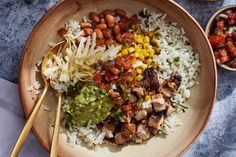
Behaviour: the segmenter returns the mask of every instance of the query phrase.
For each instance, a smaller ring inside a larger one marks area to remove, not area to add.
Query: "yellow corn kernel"
[[[131,53],[135,51],[135,48],[134,47],[130,47],[129,49],[128,47],[128,51]]]
[[[147,65],[151,65],[151,64],[153,60],[149,58],[147,61]]]
[[[137,38],[137,43],[142,43],[143,41],[140,37],[138,40]]]
[[[149,52],[149,55],[152,59],[155,55],[155,51],[151,52]]]
[[[153,67],[156,67],[156,64],[154,62],[150,65]]]
[[[142,33],[141,32],[141,29],[137,29],[136,32],[138,34]]]
[[[143,76],[141,75],[137,75],[136,78],[137,81],[141,81],[143,78]]]
[[[145,48],[149,47],[147,46],[151,44],[148,43],[144,43],[143,46],[143,48],[147,49]]]
[[[149,32],[148,35],[149,37],[153,37],[154,35],[154,33],[153,32]]]
[[[142,48],[141,50],[140,48],[136,50],[135,53],[142,54]]]
[[[143,54],[139,54],[139,58],[143,61],[145,60],[145,58]]]
[[[138,74],[142,74],[143,71],[141,70],[143,69],[137,68],[136,70]]]
[[[144,57],[149,57],[150,56],[148,52],[146,51],[143,52]]]
[[[150,95],[146,95],[145,97],[145,101],[147,101],[152,97]]]
[[[133,41],[130,46],[133,47],[137,46],[136,45],[135,41],[134,43]]]
[[[146,49],[142,49],[142,55],[143,53],[144,57],[148,57],[149,55],[148,51]]]
[[[127,55],[128,54],[128,50],[127,49],[123,49],[122,51],[122,55]]]
[[[133,23],[131,26],[132,29],[135,29],[135,25]]]
[[[117,56],[120,57],[123,55],[120,53],[118,53]]]
[[[139,53],[134,53],[134,55],[137,59],[139,57]]]
[[[147,36],[145,36],[144,39],[144,43],[149,43],[150,42],[150,38]]]
[[[142,45],[140,44],[136,45],[138,47],[136,48],[142,49]]]
[[[151,49],[147,49],[147,50],[151,55],[151,53],[154,54],[155,52],[155,51],[152,47]]]
[[[156,44],[157,40],[158,39],[154,36],[151,40],[152,43],[155,44]]]
[[[136,42],[140,44],[143,43],[143,37],[141,35],[137,35],[136,41],[138,41]]]
[[[149,44],[147,47],[148,50],[153,49],[153,46]]]

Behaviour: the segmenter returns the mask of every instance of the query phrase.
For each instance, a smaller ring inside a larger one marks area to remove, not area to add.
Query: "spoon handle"
[[[61,100],[62,98],[61,93],[58,93],[58,100],[57,111],[56,116],[54,129],[53,134],[52,141],[51,150],[50,157],[57,157],[57,152],[58,144],[59,134],[60,120],[61,104]]]
[[[17,157],[25,141],[25,140],[27,137],[31,129],[35,119],[38,113],[41,106],[43,100],[47,92],[48,88],[48,86],[45,86],[42,94],[40,98],[34,108],[23,129],[13,149],[11,153],[11,156],[9,157]]]

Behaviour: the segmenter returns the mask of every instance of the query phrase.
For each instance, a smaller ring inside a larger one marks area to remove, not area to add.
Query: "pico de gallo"
[[[218,15],[215,20],[216,20],[216,22],[213,30],[211,35],[209,37],[210,42],[212,46],[216,59],[217,63],[225,64],[226,65],[233,68],[236,68],[236,10],[232,10],[230,9]]]

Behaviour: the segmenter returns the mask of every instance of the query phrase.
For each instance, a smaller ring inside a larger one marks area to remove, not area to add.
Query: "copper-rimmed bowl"
[[[213,29],[215,28],[216,24],[216,20],[215,18],[220,14],[226,11],[227,10],[231,9],[236,10],[236,5],[229,5],[231,6],[227,6],[220,9],[215,12],[211,17],[208,22],[206,27],[205,32],[208,38],[211,34]],[[217,63],[219,66],[227,70],[236,72],[236,68],[234,68],[230,67],[225,64],[219,63]]]
[[[111,9],[120,8],[126,10],[129,14],[136,13],[144,8],[168,14],[166,21],[177,22],[179,27],[185,28],[186,35],[189,39],[194,51],[200,52],[201,70],[198,80],[199,84],[192,89],[191,96],[187,103],[189,104],[189,110],[180,117],[183,125],[177,128],[175,133],[171,134],[166,138],[157,136],[140,145],[127,145],[123,147],[116,147],[105,144],[94,151],[79,145],[73,147],[67,143],[65,134],[60,134],[58,154],[61,157],[134,157],[168,157],[179,156],[188,149],[199,136],[203,130],[211,114],[216,93],[217,81],[216,67],[212,50],[210,45],[203,31],[197,22],[182,8],[175,2],[171,0],[84,0],[62,0],[50,9],[42,18],[33,30],[26,43],[20,66],[19,87],[21,101],[26,117],[30,114],[35,102],[32,98],[33,93],[28,93],[27,88],[37,80],[41,80],[37,74],[35,65],[49,49],[48,42],[56,40],[58,29],[64,26],[64,22],[74,18],[78,20],[92,11],[101,11],[105,9]],[[49,92],[46,97],[42,107],[37,117],[33,127],[34,133],[45,148],[49,150],[51,142],[52,126],[55,115],[56,103],[56,98],[52,93],[54,92]]]

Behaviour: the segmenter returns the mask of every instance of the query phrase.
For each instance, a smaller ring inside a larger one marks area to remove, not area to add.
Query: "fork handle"
[[[42,94],[34,108],[23,129],[13,149],[11,153],[11,156],[9,157],[17,157],[27,137],[31,129],[35,119],[38,113],[41,106],[43,100],[47,92],[48,88],[48,86],[45,86]]]
[[[52,140],[52,142],[50,156],[51,157],[57,157],[57,150],[58,146],[59,134],[60,120],[61,104],[61,100],[62,98],[61,93],[58,92],[58,102],[56,116],[54,128]]]

